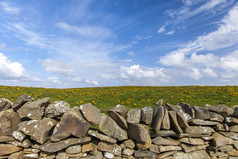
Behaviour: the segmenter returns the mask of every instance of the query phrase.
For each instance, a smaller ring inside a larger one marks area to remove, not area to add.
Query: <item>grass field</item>
[[[38,99],[46,97],[50,97],[51,101],[63,100],[67,102],[72,106],[78,106],[82,104],[90,102],[102,110],[105,110],[109,108],[113,108],[117,104],[121,104],[127,107],[128,109],[133,108],[141,108],[146,106],[150,106],[154,107],[155,103],[159,100],[163,98],[165,103],[175,104],[179,102],[183,102],[188,103],[191,105],[203,106],[206,104],[216,105],[220,104],[224,104],[228,106],[238,105],[238,86],[175,86],[159,87],[135,86],[113,87],[105,87],[85,88],[63,89],[42,88],[22,87],[0,86],[0,98],[4,97],[14,102],[20,95],[26,94]]]

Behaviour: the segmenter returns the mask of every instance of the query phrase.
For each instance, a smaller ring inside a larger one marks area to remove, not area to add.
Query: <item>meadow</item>
[[[109,108],[112,108],[118,104],[125,105],[128,109],[135,108],[142,108],[146,106],[154,107],[155,103],[160,99],[164,99],[164,103],[177,104],[175,103],[182,102],[189,103],[190,105],[205,106],[205,104],[215,105],[224,104],[228,106],[238,105],[238,86],[134,86],[112,87],[103,87],[83,88],[61,89],[49,88],[27,87],[5,86],[0,86],[0,98],[4,97],[14,102],[20,95],[26,94],[31,96],[35,98],[35,100],[46,97],[50,97],[51,101],[55,101],[62,100],[68,102],[72,106],[79,106],[85,103],[91,103],[102,110],[105,110]]]

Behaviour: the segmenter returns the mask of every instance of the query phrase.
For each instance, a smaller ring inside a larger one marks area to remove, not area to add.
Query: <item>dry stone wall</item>
[[[156,159],[162,158],[167,159],[216,159],[214,158],[233,159],[238,158],[238,107],[230,108],[224,105],[200,107],[182,103],[176,105],[164,104],[162,100],[158,101],[153,110],[150,106],[142,109],[132,109],[128,111],[124,106],[118,105],[107,111],[109,115],[101,113],[99,109],[89,103],[80,106],[71,108],[69,104],[63,101],[58,101],[51,103],[49,98],[40,99],[35,101],[31,96],[23,95],[14,102],[12,102],[4,98],[0,99],[0,158],[19,159],[25,158],[30,159],[38,158],[43,159],[78,159],[85,158],[89,159],[114,158],[126,158],[131,159],[135,158]]]

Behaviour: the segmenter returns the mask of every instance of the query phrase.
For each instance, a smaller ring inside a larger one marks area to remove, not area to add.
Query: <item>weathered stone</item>
[[[177,112],[177,121],[181,128],[185,129],[189,127],[189,126],[186,120],[181,112]]]
[[[238,140],[238,133],[230,132],[220,132],[221,134],[232,139],[237,140]]]
[[[238,157],[238,151],[236,150],[232,150],[234,151],[228,151],[227,153],[231,156],[233,156]]]
[[[175,106],[170,104],[166,104],[167,109],[170,111],[180,112],[181,114],[187,122],[190,122],[192,119],[193,118],[180,107],[182,106],[177,105]]]
[[[160,153],[157,157],[157,159],[165,159],[165,158],[170,156],[178,152],[176,151],[168,151],[170,152],[166,152]]]
[[[120,115],[116,112],[111,109],[110,109],[106,111],[108,112],[108,113],[113,120],[116,121],[116,122],[120,127],[124,129],[128,129],[127,120],[126,122],[125,118]]]
[[[149,151],[153,152],[157,154],[159,154],[160,153],[157,145],[151,144]]]
[[[238,151],[238,141],[234,141],[234,146]]]
[[[26,135],[19,131],[13,131],[12,135],[15,139],[19,141],[23,141],[26,137]]]
[[[159,145],[158,147],[160,152],[174,151],[178,151],[183,149],[179,146],[165,146]]]
[[[164,137],[172,137],[176,136],[176,133],[172,130],[161,130],[157,132],[155,132],[151,131],[150,133],[151,137],[155,137],[159,136]]]
[[[174,154],[174,158],[177,159],[210,159],[210,157],[205,150],[198,150],[200,151],[195,151],[187,153],[182,152],[178,152]]]
[[[11,136],[0,136],[0,143],[8,142],[13,141],[15,141],[15,139]]]
[[[26,139],[22,141],[14,141],[8,142],[11,144],[19,147],[28,148],[31,146],[31,143],[29,139]]]
[[[213,126],[218,124],[218,122],[213,121],[209,121],[198,119],[193,119],[191,122],[192,124],[204,126]]]
[[[110,137],[97,132],[98,131],[89,130],[88,133],[89,135],[97,138],[101,140],[101,141],[105,141],[111,143],[115,143],[118,141]]]
[[[22,151],[25,153],[39,153],[41,151],[38,149],[30,148],[26,148]]]
[[[129,139],[125,141],[122,143],[126,148],[134,149],[135,145],[136,144],[132,141],[134,140]]]
[[[195,117],[193,118],[198,119],[202,119],[203,120],[211,118],[210,117],[210,115],[208,109],[205,107],[194,106],[193,108],[194,108],[195,113]]]
[[[26,135],[27,135],[31,136],[33,140],[37,141],[38,143],[42,144],[47,141],[48,137],[49,139],[49,134],[52,129],[57,123],[58,122],[54,120],[49,118],[45,118],[41,120],[32,120],[23,122],[19,124],[19,128],[18,130],[22,132]]]
[[[171,126],[172,128],[175,132],[180,134],[184,132],[183,131],[178,123],[177,118],[177,113],[174,111],[169,111],[169,114],[171,122]]]
[[[137,143],[136,145],[138,149],[142,150],[146,150],[150,148],[152,142],[150,137],[149,135],[148,141],[146,143],[142,143],[138,142]]]
[[[149,151],[135,151],[135,157],[141,158],[145,158],[156,159],[157,154]]]
[[[216,132],[212,135],[214,136],[214,140],[215,146],[219,147],[221,146],[230,145],[228,144],[232,144],[235,142],[233,140],[229,138],[224,136],[217,132]]]
[[[226,116],[225,121],[228,125],[238,125],[238,119],[234,117],[227,117]]]
[[[128,127],[129,125],[128,130],[128,134],[129,138],[133,139],[139,142],[146,143],[148,142],[150,136],[147,129],[141,124],[129,124]]]
[[[62,101],[56,101],[53,103],[48,105],[45,109],[45,115],[49,118],[54,118],[60,116],[64,113],[70,109],[70,105],[66,102]]]
[[[214,121],[223,122],[224,121],[224,117],[221,115],[217,113],[211,112],[209,112],[210,117],[209,120]]]
[[[93,150],[93,144],[91,143],[87,143],[89,144],[84,144],[82,147],[82,152],[89,152]]]
[[[101,118],[100,111],[98,108],[93,105],[89,103],[81,105],[80,104],[80,108],[81,112],[88,122],[90,122],[92,125],[97,126],[99,125],[101,119],[99,118]]]
[[[153,116],[152,123],[158,111],[158,108],[162,106],[163,106],[163,99],[162,99],[158,101],[157,101],[154,108],[153,112]]]
[[[59,141],[68,137],[71,135],[75,136],[80,138],[85,136],[89,128],[89,124],[82,116],[78,109],[78,107],[74,107],[65,113],[63,115],[60,122],[57,124],[53,131],[51,138],[52,141]]]
[[[6,155],[9,154],[20,151],[21,150],[23,149],[14,145],[8,144],[0,144],[0,156]]]
[[[229,155],[223,152],[217,152],[209,151],[210,156],[216,158],[220,158],[225,157],[225,159],[227,159],[228,156]]]
[[[64,152],[60,152],[56,155],[56,159],[69,159],[69,156]]]
[[[181,145],[183,149],[186,153],[199,150],[203,150],[204,149],[205,150],[209,145],[208,144],[204,145],[195,145],[197,146],[185,144],[181,144]]]
[[[156,106],[154,110],[155,112],[156,110],[156,113],[153,119],[152,124],[153,125],[151,125],[153,129],[157,132],[160,130],[161,126],[164,116],[164,107],[160,105],[158,107]]]
[[[36,153],[31,153],[33,154],[24,154],[24,159],[36,159],[40,156]]]
[[[141,113],[141,122],[147,125],[151,125],[153,117],[153,109],[151,107],[147,106],[147,107],[142,108]]]
[[[34,100],[34,98],[28,95],[23,95],[18,98],[17,99],[12,106],[12,108],[16,111],[22,106],[26,103]]]
[[[23,159],[24,155],[23,151],[19,151],[21,152],[12,153],[8,158],[9,159]]]
[[[126,118],[127,112],[126,106],[125,108],[123,105],[118,104],[118,105],[115,106],[112,110],[116,112],[120,115],[124,117],[125,118]]]
[[[125,151],[124,149],[122,154],[128,156],[132,156],[134,154],[135,150],[132,150],[128,148],[125,149]]]
[[[186,133],[192,134],[195,135],[209,134],[215,132],[213,128],[209,127],[195,126],[191,126],[186,129]]]
[[[73,145],[75,146],[70,146],[67,148],[66,148],[65,152],[68,154],[73,154],[80,153],[82,149],[81,146],[82,145]]]
[[[223,124],[219,123],[215,126],[215,130],[218,131],[226,131]]]
[[[214,136],[205,136],[201,137],[201,138],[206,141],[210,141],[210,140],[214,139]]]
[[[104,157],[106,157],[108,159],[113,159],[115,157],[114,154],[113,154],[109,152],[104,152]]]
[[[1,98],[0,101],[0,111],[2,111],[7,110],[11,108],[13,104],[12,102],[5,98]]]
[[[107,116],[108,115],[102,114],[101,115],[101,123],[100,121],[99,127],[100,131],[101,131],[108,136],[119,140],[120,141],[128,139],[127,132],[118,126],[118,125],[112,118]]]
[[[115,155],[121,155],[122,151],[121,147],[116,144],[114,144],[103,142],[99,142],[98,146],[98,150],[107,152],[111,153]]]
[[[71,138],[60,141],[59,142],[49,143],[48,142],[44,144],[40,147],[40,150],[47,152],[57,152],[66,148],[72,145],[87,143],[87,142],[91,141],[91,138],[90,137],[87,137],[83,138]]]
[[[38,101],[32,102],[28,102],[23,105],[17,112],[19,113],[21,119],[22,118],[26,118],[38,120],[42,119],[42,117],[44,114],[45,107],[50,104],[50,100],[47,96],[47,98],[36,100]]]
[[[221,152],[226,152],[234,150],[232,145],[227,145],[219,147],[219,150],[223,151]]]
[[[180,142],[175,140],[171,138],[163,138],[159,136],[155,138],[151,141],[155,144],[158,145],[167,145],[171,146],[172,145],[176,146],[180,144]]]
[[[227,117],[234,113],[234,110],[233,109],[228,107],[224,105],[217,105],[215,106],[209,106],[207,107],[209,111],[215,112],[220,114],[224,117]]]
[[[140,123],[141,115],[141,109],[132,109],[127,112],[127,116],[126,121],[131,124],[136,124]]]
[[[0,114],[0,136],[9,135],[19,127],[17,126],[20,122],[20,119],[18,114],[11,109],[7,109],[9,110],[1,111]]]
[[[191,121],[195,116],[195,111],[194,110],[189,104],[185,103],[178,103],[177,105],[181,106],[181,107],[184,111],[185,113],[186,111],[187,115],[188,113],[191,118]]]
[[[161,124],[161,128],[164,129],[169,130],[170,128],[170,120],[167,108],[165,106],[164,108],[164,117]]]
[[[180,142],[192,145],[204,145],[205,143],[203,139],[199,138],[183,138],[178,140],[180,141]]]
[[[234,125],[234,126],[229,127],[229,131],[234,132],[238,132],[238,125]]]

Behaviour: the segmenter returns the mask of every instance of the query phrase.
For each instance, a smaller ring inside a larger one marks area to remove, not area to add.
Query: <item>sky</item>
[[[137,85],[142,86],[206,85],[238,85],[238,1],[234,0],[99,0],[20,0],[0,0],[0,85],[58,88],[93,87]]]

